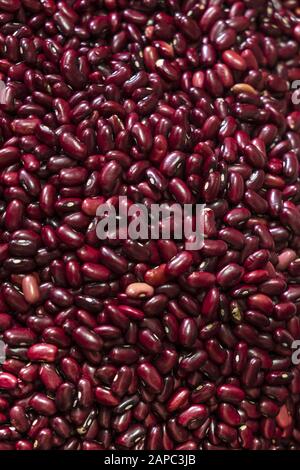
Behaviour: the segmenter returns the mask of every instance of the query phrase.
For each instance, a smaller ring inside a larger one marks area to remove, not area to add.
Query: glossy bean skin
[[[300,449],[299,410],[300,376],[296,343],[300,338],[300,199],[299,195],[300,117],[298,94],[300,38],[299,6],[295,0],[206,2],[142,0],[138,2],[115,1],[0,0],[0,359],[0,450],[163,450],[173,452],[201,450],[296,450]],[[149,210],[166,208],[155,228],[152,214],[139,224],[139,211]],[[121,224],[123,212],[129,212],[125,225]]]

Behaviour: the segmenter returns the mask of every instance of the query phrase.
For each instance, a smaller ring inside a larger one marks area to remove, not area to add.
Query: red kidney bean
[[[116,363],[122,364],[129,365],[137,361],[138,357],[137,351],[136,349],[132,347],[127,346],[120,347],[122,346],[115,346],[110,352],[109,356],[112,361]]]
[[[249,308],[253,309],[257,309],[270,314],[273,311],[274,305],[271,299],[271,298],[264,294],[254,294],[249,297],[247,301],[248,305]]]
[[[202,271],[203,272],[199,271],[198,272],[194,272],[188,276],[187,281],[190,287],[197,288],[201,287],[203,288],[207,288],[212,286],[215,282],[215,275],[211,273]]]
[[[171,179],[169,183],[168,188],[171,194],[176,201],[181,204],[188,204],[192,202],[192,195],[189,188],[188,187],[185,183],[185,182],[180,179],[175,177]]]
[[[162,380],[160,376],[154,366],[153,367],[150,363],[144,362],[145,363],[140,363],[137,368],[137,373],[140,378],[150,387],[150,389],[157,393],[161,391],[163,385]]]
[[[44,394],[40,393],[36,393],[30,400],[30,404],[33,409],[40,414],[44,416],[51,416],[55,414],[56,410],[55,402]]]
[[[187,429],[186,429],[178,423],[177,422],[175,418],[171,418],[167,423],[167,427],[168,433],[172,439],[176,442],[184,442],[188,439],[189,433]]]
[[[64,224],[59,227],[58,228],[56,232],[60,240],[68,246],[72,248],[78,249],[79,248],[83,245],[84,241],[83,235],[76,231],[70,228],[67,224]]]
[[[200,385],[192,392],[191,397],[193,403],[199,403],[208,401],[208,400],[214,396],[215,392],[215,387],[213,383],[209,382],[206,382]]]
[[[112,383],[112,392],[116,395],[122,397],[125,395],[130,384],[130,382],[132,378],[132,371],[129,367],[125,366],[124,366],[119,369]]]
[[[182,357],[180,364],[180,368],[188,372],[192,372],[196,370],[199,367],[204,364],[204,363],[207,359],[207,353],[204,351],[200,351],[198,352],[192,353],[186,356]]]
[[[201,405],[192,405],[180,413],[178,417],[178,422],[180,426],[186,427],[189,429],[195,429],[201,425],[205,420],[208,416],[208,412],[205,406]]]
[[[237,431],[232,427],[224,423],[221,423],[217,425],[217,428],[216,433],[217,437],[223,441],[227,442],[231,442],[237,439]]]
[[[245,393],[242,389],[237,387],[233,385],[222,385],[217,388],[217,394],[220,400],[221,400],[228,403],[237,404],[241,403],[244,398],[245,398]]]
[[[178,334],[178,339],[180,343],[181,344],[185,347],[191,347],[195,343],[197,336],[197,329],[196,322],[191,318],[186,318],[188,319],[183,319],[179,327]]]
[[[110,390],[100,387],[96,387],[95,392],[95,399],[100,403],[103,405],[108,406],[115,406],[119,404],[119,399],[113,395],[113,394]]]
[[[119,274],[123,274],[127,271],[128,267],[128,265],[127,260],[123,257],[116,254],[115,253],[112,249],[106,247],[102,247],[101,249],[100,247],[100,255],[102,259],[103,264],[105,265],[114,272],[118,273]]]
[[[0,375],[0,389],[7,390],[14,389],[17,385],[17,378],[13,375],[9,373],[5,372],[1,372]]]
[[[68,337],[62,328],[57,326],[52,326],[45,328],[43,332],[43,336],[44,340],[56,345],[59,347],[64,348],[68,347],[70,345],[70,341]]]
[[[244,282],[248,283],[249,284],[259,284],[265,281],[269,278],[269,274],[267,270],[255,270],[244,274],[243,278]]]
[[[236,408],[232,405],[228,403],[221,403],[218,408],[218,413],[220,417],[221,420],[226,424],[233,427],[236,427],[240,425],[242,421],[242,418],[240,414]]]
[[[65,357],[61,359],[60,366],[64,376],[69,380],[75,383],[78,382],[80,375],[80,368],[76,360],[71,357]]]
[[[226,243],[221,240],[204,240],[203,246],[201,250],[202,250],[202,254],[209,257],[220,256],[225,255],[226,252],[228,247]]]
[[[244,246],[246,241],[244,235],[239,231],[233,228],[227,228],[221,229],[219,232],[219,237],[225,242],[231,245],[233,248],[238,249],[242,249]]]
[[[253,387],[255,384],[257,377],[258,372],[259,372],[261,366],[261,362],[259,358],[253,358],[248,361],[245,371],[243,375],[243,381],[247,388],[248,387]]]
[[[231,172],[229,176],[228,197],[231,203],[235,204],[239,203],[242,199],[244,194],[244,180],[242,176],[239,173]]]
[[[3,337],[6,343],[12,346],[19,346],[30,345],[34,343],[36,339],[36,336],[30,329],[18,327],[13,327],[15,328],[8,329],[5,331]]]
[[[51,428],[60,436],[65,439],[69,438],[71,434],[71,429],[69,424],[66,419],[63,418],[58,416],[54,416],[56,417],[51,418]]]
[[[239,54],[234,51],[230,50],[223,51],[222,58],[227,65],[235,70],[241,71],[245,71],[247,67],[247,65],[245,61]]]
[[[220,293],[218,289],[219,288],[212,287],[206,294],[203,300],[202,305],[202,314],[210,319],[216,318],[217,311],[219,307],[220,299]]]
[[[206,350],[211,360],[217,364],[223,364],[226,358],[226,354],[224,349],[222,347],[218,342],[218,341],[214,339],[210,339],[205,343]]]
[[[284,302],[282,303],[278,303],[274,308],[274,314],[277,320],[285,320],[291,317],[296,314],[297,309],[295,304],[291,302]]]
[[[129,449],[136,445],[140,440],[144,438],[146,432],[144,427],[141,425],[132,425],[123,433],[118,435],[117,442],[115,443],[123,448]]]
[[[84,326],[81,326],[72,331],[72,336],[74,340],[80,347],[85,348],[91,351],[99,351],[102,349],[103,343],[100,337],[91,330]]]
[[[193,260],[192,256],[189,252],[185,251],[177,255],[176,255],[167,263],[166,268],[166,274],[170,276],[178,276],[182,274],[188,270],[191,265]]]
[[[265,399],[260,402],[260,410],[263,415],[267,417],[275,417],[278,413],[280,408],[279,407],[276,403],[269,399]]]
[[[109,278],[111,273],[110,272],[106,267],[101,265],[90,263],[84,263],[82,267],[82,273],[88,278],[94,281],[107,281]]]
[[[152,146],[152,137],[150,132],[148,128],[144,125],[140,123],[137,123],[132,126],[131,131],[133,137],[136,141],[138,146],[142,152],[146,152],[150,150]]]
[[[169,412],[173,412],[185,406],[188,400],[189,394],[189,390],[186,388],[181,387],[183,388],[178,388],[176,392],[171,396],[167,404],[167,409]]]
[[[248,256],[245,260],[244,265],[247,270],[254,270],[262,268],[264,268],[267,263],[269,260],[269,256],[270,256],[268,251],[264,249],[253,252],[250,256]]]
[[[30,423],[23,407],[16,405],[17,406],[13,406],[10,410],[10,417],[12,424],[16,429],[18,432],[22,433],[26,433],[30,427]]]
[[[162,348],[162,344],[160,340],[155,333],[154,333],[149,330],[143,330],[139,335],[139,340],[141,345],[148,351],[155,354],[160,352]]]
[[[154,296],[150,299],[145,302],[144,307],[144,312],[145,312],[147,316],[154,316],[158,315],[163,312],[168,301],[168,297],[162,294],[160,294]]]
[[[41,361],[49,362],[53,362],[56,360],[58,351],[57,347],[55,345],[44,343],[37,343],[29,347],[27,354],[29,360],[37,362],[43,362]]]
[[[242,268],[238,265],[234,263],[230,263],[232,264],[229,264],[220,271],[218,272],[217,277],[217,281],[223,288],[226,287],[231,287],[236,284],[238,284],[241,279],[242,279],[244,272],[243,268]]]
[[[41,381],[44,385],[46,389],[47,390],[52,391],[56,391],[63,381],[62,379],[57,372],[55,368],[55,367],[50,364],[42,364],[39,370],[39,377]]]
[[[224,219],[227,224],[232,227],[237,227],[248,220],[249,219],[251,214],[249,210],[245,208],[235,208],[237,209],[233,209],[227,213]]]
[[[80,142],[78,138],[77,138],[73,135],[71,133],[65,132],[60,135],[60,143],[63,149],[66,153],[68,155],[72,158],[74,158],[77,160],[83,160],[87,155],[87,149],[84,143]]]

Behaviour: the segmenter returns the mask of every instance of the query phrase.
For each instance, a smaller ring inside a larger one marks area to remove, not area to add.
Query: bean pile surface
[[[300,97],[296,87],[300,82],[300,4],[298,0],[0,0],[0,336],[6,357],[0,366],[0,450],[54,449],[71,450],[115,449],[182,450],[209,449],[300,449],[300,369],[292,347],[300,337]],[[155,203],[206,204],[203,248],[188,251],[187,240],[99,240],[96,210],[104,201],[116,206],[119,196],[127,196],[128,204],[141,203],[147,207]]]

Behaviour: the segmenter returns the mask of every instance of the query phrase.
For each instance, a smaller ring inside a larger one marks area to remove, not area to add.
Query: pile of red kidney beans
[[[300,2],[296,0],[0,0],[0,336],[3,355],[0,368],[0,450],[60,449],[64,450],[125,449],[139,450],[300,449],[300,369],[296,346],[300,336],[300,184],[299,172],[300,130]],[[201,249],[188,251],[185,240],[100,240],[97,235],[97,207],[105,201],[116,207],[119,196],[127,196],[128,204],[205,203],[204,243]]]

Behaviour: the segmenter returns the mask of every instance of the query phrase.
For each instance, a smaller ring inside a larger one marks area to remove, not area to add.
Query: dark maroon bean
[[[72,336],[74,340],[80,347],[85,348],[91,351],[99,351],[102,349],[103,343],[100,337],[91,330],[84,326],[80,326],[73,331]]]
[[[154,296],[146,302],[145,303],[143,308],[147,316],[154,316],[158,315],[163,312],[165,308],[168,301],[168,297],[162,294],[159,294]]]
[[[218,342],[217,340],[213,339],[209,339],[206,343],[206,349],[209,356],[212,361],[220,365],[224,363],[226,358],[226,352]]]
[[[249,210],[245,208],[236,208],[238,209],[233,209],[225,215],[225,222],[227,222],[229,226],[237,227],[248,220],[249,219],[251,214]]]
[[[134,447],[139,441],[145,437],[146,432],[145,428],[141,425],[136,424],[129,427],[124,433],[120,434],[119,435],[116,441],[117,446],[118,445],[122,447],[121,448],[129,449]]]
[[[70,133],[66,132],[67,133],[62,133],[60,137],[60,143],[64,151],[71,157],[76,159],[77,160],[83,160],[87,155],[87,149],[85,145],[77,138]]]
[[[209,382],[204,382],[204,383],[200,385],[192,392],[191,397],[193,403],[200,403],[208,401],[215,393],[215,387],[213,383]]]
[[[220,328],[220,323],[216,321],[207,325],[200,329],[199,334],[199,338],[204,340],[213,337],[219,332]]]
[[[130,382],[132,378],[132,371],[129,367],[125,366],[124,366],[119,369],[113,381],[111,389],[114,394],[120,397],[123,397],[126,393],[130,384]]]
[[[43,415],[46,416],[51,416],[55,414],[56,410],[55,402],[42,393],[37,393],[31,398],[30,403],[31,407],[38,413]]]
[[[25,433],[27,432],[30,426],[30,423],[23,407],[16,405],[17,406],[13,406],[10,410],[10,417],[12,425],[15,427],[18,432]]]
[[[185,347],[191,347],[195,343],[197,336],[197,329],[196,322],[191,318],[186,318],[188,319],[183,319],[179,327],[178,335],[178,339],[180,344]]]
[[[205,238],[202,249],[202,254],[209,257],[220,256],[225,255],[226,252],[228,247],[226,243],[221,240],[206,240]]]
[[[55,402],[57,406],[58,409],[62,411],[67,411],[71,409],[72,408],[75,395],[75,386],[68,382],[63,382],[59,387],[56,392]]]
[[[181,204],[188,204],[192,202],[192,195],[189,188],[188,187],[180,178],[172,178],[170,182],[169,183],[168,188],[171,194],[175,200]]]
[[[62,348],[66,348],[70,345],[70,341],[68,337],[65,333],[63,329],[63,328],[57,326],[53,326],[51,327],[47,327],[43,332],[43,336],[44,340],[50,343],[54,344],[58,347]]]
[[[82,267],[82,271],[85,276],[91,280],[103,282],[108,280],[110,276],[110,271],[104,266],[96,264],[90,263],[84,263]]]
[[[217,425],[217,427],[216,434],[219,439],[226,442],[231,442],[237,439],[237,431],[232,427],[224,423],[221,423]]]
[[[2,291],[4,300],[5,300],[10,307],[18,312],[24,313],[28,311],[29,305],[26,301],[22,294],[13,286],[9,284],[4,284],[3,287]]]
[[[220,297],[220,293],[218,289],[214,287],[213,286],[206,294],[203,300],[202,305],[202,311],[203,315],[211,319],[216,317],[216,314],[219,307]]]
[[[274,305],[271,299],[271,298],[264,294],[254,294],[249,297],[247,301],[249,308],[253,309],[257,309],[263,312],[270,313],[273,311]]]
[[[243,267],[242,269],[239,265],[232,263],[230,264],[229,264],[220,271],[218,272],[217,277],[217,282],[223,287],[231,287],[234,285],[238,284],[241,279],[242,279],[244,272]]]
[[[169,412],[173,412],[177,410],[178,409],[180,409],[186,405],[189,395],[189,390],[186,388],[182,387],[177,389],[175,393],[171,396],[167,404],[167,409]]]
[[[83,245],[84,241],[83,235],[70,228],[68,225],[65,224],[60,226],[57,230],[57,234],[61,241],[72,248],[79,248]]]
[[[52,302],[58,306],[63,308],[72,306],[73,301],[73,297],[66,289],[62,288],[51,288],[49,292],[49,298]]]
[[[235,249],[240,249],[244,246],[246,241],[244,235],[239,231],[235,229],[230,227],[223,229],[219,231],[219,237],[224,241],[229,244]]]
[[[46,389],[47,390],[52,391],[56,391],[63,381],[62,379],[57,372],[54,366],[53,366],[49,364],[42,364],[39,370],[39,377],[41,381],[44,385]]]
[[[178,422],[181,426],[186,427],[190,429],[194,429],[199,427],[205,420],[208,416],[208,412],[205,406],[201,405],[193,405],[188,408],[179,414],[178,418]]]
[[[58,416],[54,416],[56,417],[51,418],[51,427],[55,432],[56,433],[63,438],[66,439],[71,435],[71,428],[69,424],[65,418]]]
[[[217,394],[219,398],[223,401],[234,404],[238,404],[242,402],[242,401],[245,397],[245,393],[242,389],[237,387],[233,385],[222,385],[217,388]]]
[[[178,276],[182,274],[186,271],[188,270],[192,263],[192,255],[188,252],[183,252],[174,257],[167,263],[166,268],[166,274],[170,276]]]
[[[138,375],[154,392],[159,393],[161,390],[163,385],[162,380],[160,376],[154,366],[153,366],[149,363],[146,362],[139,364],[137,368],[137,373]]]
[[[145,329],[140,332],[139,337],[139,341],[143,348],[144,348],[151,353],[156,354],[160,352],[162,348],[162,344],[160,340],[155,333],[154,333],[149,330]]]
[[[17,385],[17,378],[13,375],[9,373],[5,372],[1,372],[0,375],[0,389],[6,390],[10,390],[15,388]]]
[[[123,257],[116,254],[112,249],[105,247],[101,247],[100,249],[100,253],[102,260],[103,264],[105,265],[114,272],[118,273],[119,274],[123,274],[127,271],[128,267],[128,265],[127,260]]]
[[[128,346],[124,345],[126,346],[117,346],[112,349],[109,354],[110,359],[118,364],[121,364],[130,365],[135,362],[136,362],[138,358],[138,354],[137,350],[133,347]]]
[[[28,359],[32,361],[39,362],[45,361],[46,362],[53,362],[56,360],[58,351],[57,347],[55,345],[44,343],[38,343],[40,344],[35,344],[30,347],[27,354],[28,355]]]
[[[264,268],[269,259],[269,253],[268,251],[263,249],[264,250],[260,250],[256,251],[246,258],[245,263],[244,261],[245,268],[249,270],[253,270],[257,269]]]
[[[108,406],[115,406],[119,404],[119,399],[113,395],[113,394],[110,390],[102,388],[103,387],[96,387],[95,392],[95,398],[97,401],[103,405]]]
[[[247,388],[248,387],[252,387],[256,384],[257,375],[259,371],[261,366],[261,362],[259,358],[253,358],[248,361],[245,371],[243,375],[243,381]]]
[[[30,345],[34,343],[36,339],[36,335],[30,329],[18,327],[13,327],[15,328],[8,329],[5,331],[3,337],[6,343],[12,346],[19,346]]]
[[[204,288],[211,287],[215,282],[215,275],[211,273],[202,271],[196,271],[198,272],[194,272],[186,279],[190,287],[197,288],[201,287]]]
[[[218,413],[219,415],[221,420],[228,425],[231,426],[235,427],[240,425],[242,421],[242,420],[241,416],[236,408],[232,405],[228,403],[221,403],[218,408]]]

